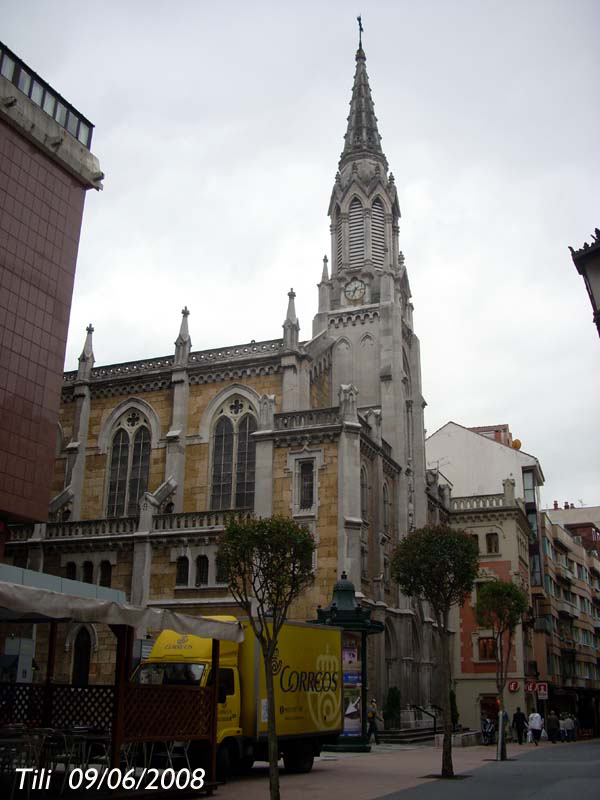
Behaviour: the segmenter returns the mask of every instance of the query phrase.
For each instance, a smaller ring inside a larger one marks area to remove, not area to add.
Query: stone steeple
[[[361,43],[356,54],[356,67],[344,146],[340,159],[328,211],[331,221],[331,254],[332,308],[355,303],[359,300],[364,304],[376,303],[381,295],[382,276],[386,272],[397,273],[399,269],[398,226],[400,211],[394,178],[388,171],[388,163],[382,149],[366,67],[366,57]],[[355,279],[352,289],[345,290],[351,278]]]
[[[296,296],[292,288],[288,294],[288,305],[286,318],[283,324],[283,330],[284,348],[287,350],[297,350],[299,345],[299,334],[300,326],[296,315],[294,299]]]
[[[190,313],[186,305],[182,311],[182,317],[179,334],[175,342],[175,366],[185,366],[187,363],[192,343],[188,328],[188,317]]]
[[[82,352],[79,358],[77,377],[77,381],[89,381],[94,363],[95,360],[93,350],[92,337],[94,330],[93,326],[89,324],[86,329],[86,338]]]
[[[366,56],[361,43],[356,53],[356,66],[346,134],[344,148],[340,158],[339,169],[341,170],[346,164],[365,156],[376,157],[387,171],[387,162],[381,146],[381,138],[378,129],[366,66]]]

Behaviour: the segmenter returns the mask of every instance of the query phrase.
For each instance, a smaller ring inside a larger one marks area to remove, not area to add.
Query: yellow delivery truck
[[[279,749],[287,770],[295,772],[309,772],[324,743],[335,739],[342,731],[341,629],[305,623],[286,622],[279,635],[277,651],[272,663],[275,687],[275,703]],[[267,739],[267,697],[262,651],[248,620],[242,620],[245,637],[241,644],[220,641],[219,697],[217,734],[218,772],[224,777],[251,767],[255,760],[268,760]],[[212,679],[210,675],[212,640],[166,630],[159,635],[148,658],[141,662],[134,679],[142,683],[155,684],[196,683],[202,686],[210,685]],[[213,619],[232,621],[236,618],[221,616]]]

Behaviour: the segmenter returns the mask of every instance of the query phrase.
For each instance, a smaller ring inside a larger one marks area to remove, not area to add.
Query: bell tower
[[[355,58],[356,64],[346,132],[328,210],[330,220],[331,250],[329,261],[325,259],[319,289],[319,310],[313,321],[313,337],[324,333],[333,343],[333,394],[343,383],[357,386],[359,411],[366,413],[370,407],[381,412],[383,438],[392,448],[393,457],[403,468],[403,487],[401,504],[406,510],[407,528],[425,523],[425,467],[423,413],[424,402],[421,393],[419,342],[413,331],[411,293],[403,255],[399,248],[400,209],[395,181],[383,151],[366,66],[366,57],[361,38]]]

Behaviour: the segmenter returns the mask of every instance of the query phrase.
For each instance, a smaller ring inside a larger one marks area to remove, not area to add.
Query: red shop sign
[[[526,692],[534,693],[536,690],[536,682],[534,681],[526,681],[525,684],[525,688]]]
[[[519,688],[519,681],[517,680],[511,680],[508,684],[508,688],[510,692],[516,692]]]

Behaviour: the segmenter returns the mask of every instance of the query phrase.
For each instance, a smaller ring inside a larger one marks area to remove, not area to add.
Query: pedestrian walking
[[[558,717],[555,711],[551,710],[547,717],[546,722],[546,728],[549,738],[552,743],[556,743],[558,737],[560,733],[560,725]]]
[[[567,713],[564,721],[564,725],[566,736],[566,741],[571,742],[575,740],[575,725],[574,720],[571,714]]]
[[[539,713],[534,711],[530,714],[528,722],[529,729],[531,730],[533,742],[538,747],[543,725],[543,721]]]
[[[482,741],[484,745],[490,745],[494,744],[495,740],[495,726],[493,720],[492,721],[486,713],[482,719],[481,723]]]
[[[562,713],[559,718],[560,732],[560,741],[565,742],[567,738],[565,724],[566,714]]]
[[[516,732],[519,745],[522,745],[524,733],[527,728],[527,717],[521,710],[518,706],[515,713],[513,716],[512,727]]]
[[[374,736],[376,744],[379,744],[379,735],[378,722],[382,721],[377,705],[376,700],[372,699],[367,711],[368,729],[368,742],[370,742],[372,734]]]

